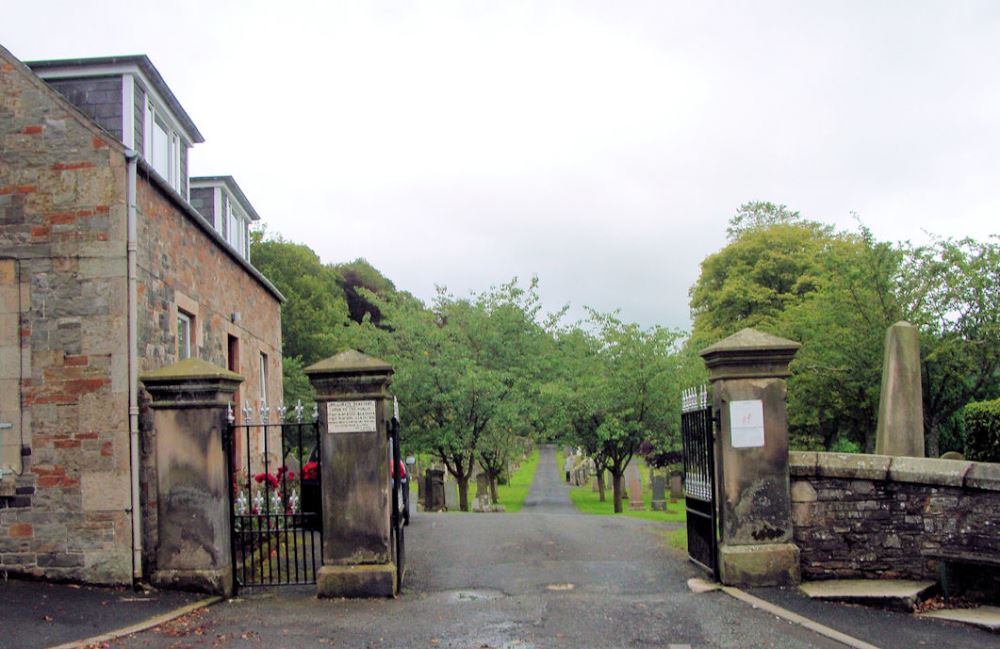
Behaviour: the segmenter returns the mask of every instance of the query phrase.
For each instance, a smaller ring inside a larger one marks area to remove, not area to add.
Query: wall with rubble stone
[[[874,455],[792,452],[790,456],[792,510],[795,542],[801,550],[802,579],[859,578],[891,578],[936,579],[940,555],[978,556],[1000,563],[1000,464]]]
[[[0,253],[14,273],[6,272],[2,300],[0,327],[17,326],[15,354],[3,354],[4,392],[19,409],[12,428],[1,433],[15,439],[20,458],[15,462],[5,454],[3,464],[15,469],[0,482],[0,571],[102,583],[122,583],[130,581],[129,452],[127,412],[125,188],[126,171],[123,147],[55,94],[6,51],[0,48]]]

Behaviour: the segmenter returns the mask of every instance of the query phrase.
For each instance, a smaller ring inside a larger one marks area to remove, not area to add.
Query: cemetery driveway
[[[628,518],[581,515],[573,510],[552,448],[543,448],[536,479],[522,512],[513,514],[414,513],[407,534],[409,569],[403,595],[396,600],[317,600],[313,588],[274,590],[245,594],[161,628],[112,642],[109,646],[136,649],[172,647],[266,647],[270,649],[317,647],[445,647],[478,648],[720,647],[832,647],[841,646],[719,593],[696,595],[687,590],[686,579],[700,574],[681,553],[667,548],[664,538],[668,525]]]

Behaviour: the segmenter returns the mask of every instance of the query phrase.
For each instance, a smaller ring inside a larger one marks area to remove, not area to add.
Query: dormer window
[[[188,150],[193,144],[204,141],[200,133],[152,63],[143,55],[118,57],[28,62],[32,70],[83,112],[121,141],[127,147],[137,150],[149,165],[181,196],[188,198],[187,162]]]
[[[190,179],[190,203],[216,231],[228,245],[246,260],[250,261],[250,242],[249,231],[251,223],[260,219],[258,215],[232,176],[216,176],[212,177],[195,177]]]

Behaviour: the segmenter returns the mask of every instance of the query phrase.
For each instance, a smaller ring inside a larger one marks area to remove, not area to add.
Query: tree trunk
[[[601,469],[597,471],[597,480],[599,496],[599,502],[606,502],[605,489],[606,489],[605,480],[605,469]]]
[[[469,476],[455,478],[459,488],[459,500],[460,510],[464,512],[470,511],[469,506],[468,494],[469,486]]]
[[[614,513],[622,513],[623,509],[622,505],[623,495],[622,475],[613,472],[613,491]]]

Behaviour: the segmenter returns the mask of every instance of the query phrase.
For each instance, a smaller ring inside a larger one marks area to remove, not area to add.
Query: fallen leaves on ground
[[[940,595],[937,595],[917,604],[914,609],[914,613],[923,613],[936,610],[955,609],[968,609],[975,608],[979,605],[975,602],[966,598],[958,597],[954,597],[947,599]]]

